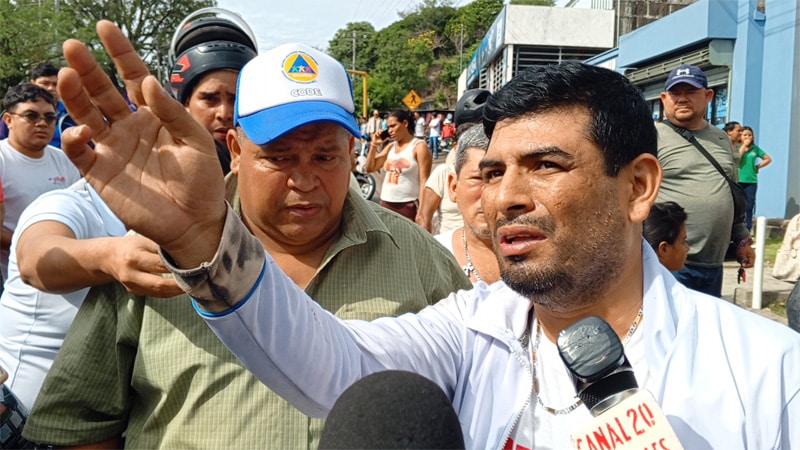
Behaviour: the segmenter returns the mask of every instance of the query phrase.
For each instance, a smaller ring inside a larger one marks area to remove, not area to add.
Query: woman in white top
[[[390,113],[387,119],[388,129],[388,136],[383,136],[379,133],[373,135],[369,149],[365,166],[368,173],[383,168],[386,173],[381,189],[380,204],[416,222],[421,192],[421,187],[424,187],[431,170],[432,162],[431,155],[425,142],[413,136],[414,119],[410,112],[397,110]]]

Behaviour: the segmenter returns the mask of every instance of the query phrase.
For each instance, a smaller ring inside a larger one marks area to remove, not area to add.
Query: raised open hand
[[[225,215],[224,188],[212,136],[190,116],[180,104],[169,96],[149,73],[145,65],[121,30],[108,20],[97,23],[98,34],[124,80],[129,96],[138,109],[134,113],[83,43],[70,39],[62,47],[69,67],[59,71],[58,91],[72,118],[80,125],[65,131],[62,137],[63,149],[109,206],[127,226],[150,238],[163,248],[183,267],[192,267],[211,258],[216,250],[221,234]],[[88,145],[89,139],[95,142],[94,150]]]

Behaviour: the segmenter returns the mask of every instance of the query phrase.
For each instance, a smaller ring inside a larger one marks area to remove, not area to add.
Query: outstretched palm
[[[125,82],[128,94],[138,108],[134,113],[83,44],[75,40],[64,42],[64,55],[70,67],[59,73],[59,92],[71,116],[82,126],[67,130],[62,138],[65,151],[91,184],[126,225],[152,239],[170,253],[183,266],[195,265],[213,255],[220,237],[225,211],[223,182],[211,135],[188,115],[182,106],[168,96],[152,76],[127,39],[117,27],[108,21],[100,21],[97,26],[99,36]],[[96,144],[93,150],[86,144],[90,139]]]

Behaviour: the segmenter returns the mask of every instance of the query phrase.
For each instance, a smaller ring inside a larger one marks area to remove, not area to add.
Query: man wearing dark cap
[[[721,295],[723,272],[722,266],[730,241],[736,242],[738,255],[743,267],[752,267],[754,256],[751,239],[744,223],[735,223],[732,195],[727,182],[707,158],[681,133],[685,129],[710,154],[732,179],[737,179],[734,151],[727,133],[710,124],[705,118],[708,103],[713,97],[713,90],[708,88],[706,75],[699,67],[683,64],[671,70],[666,81],[665,90],[660,96],[663,103],[666,123],[657,123],[658,139],[658,157],[664,173],[657,201],[675,201],[685,209],[689,218],[686,224],[690,251],[684,268],[674,273],[675,277],[688,287],[717,297]]]

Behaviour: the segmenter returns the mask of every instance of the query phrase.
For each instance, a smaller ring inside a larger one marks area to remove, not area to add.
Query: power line
[[[352,22],[356,22],[358,17],[358,14],[363,3],[363,0],[359,0],[357,7],[355,9],[354,13],[352,17]]]

